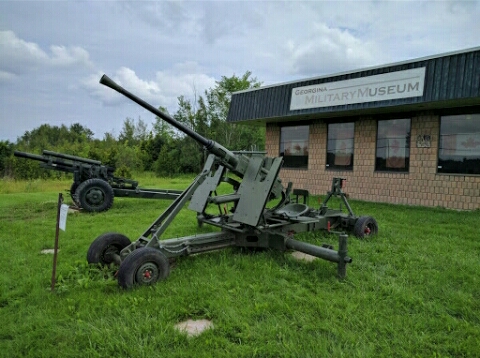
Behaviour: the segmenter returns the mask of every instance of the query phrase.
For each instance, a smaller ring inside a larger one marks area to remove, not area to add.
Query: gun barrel
[[[111,88],[130,99],[149,111],[153,113],[186,134],[194,139],[198,142],[203,145],[208,149],[213,145],[211,140],[209,140],[185,126],[181,123],[177,121],[173,118],[134,95],[116,83],[105,74],[100,78],[100,83],[106,86]]]
[[[46,158],[42,156],[34,154],[18,151],[15,150],[14,152],[14,156],[29,159],[40,161],[47,163],[49,160]]]
[[[39,165],[46,169],[75,173],[80,166],[90,168],[94,167],[101,168],[106,168],[108,173],[112,173],[116,170],[114,167],[105,166],[99,161],[86,158],[78,157],[60,153],[44,150],[42,155],[35,154],[18,151],[14,151],[14,156],[43,162]]]
[[[100,165],[103,164],[99,161],[87,158],[84,158],[66,154],[54,152],[53,151],[43,150],[43,155],[48,156],[49,156],[75,161],[86,163],[94,165]]]
[[[126,90],[104,74],[100,79],[100,83],[111,88],[130,99],[141,106],[164,120],[179,130],[191,137],[205,147],[205,149],[223,159],[225,163],[231,166],[231,168],[235,168],[238,162],[237,156],[232,152],[222,146],[214,141],[206,138],[197,133],[163,112]]]

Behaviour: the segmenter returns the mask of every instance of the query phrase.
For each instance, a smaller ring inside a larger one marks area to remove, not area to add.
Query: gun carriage
[[[102,212],[110,209],[113,204],[114,197],[124,197],[154,199],[168,199],[172,200],[178,197],[182,191],[178,190],[160,189],[144,189],[138,187],[138,182],[130,179],[114,176],[115,167],[103,165],[100,161],[80,157],[46,150],[43,150],[42,155],[33,154],[19,151],[14,152],[14,156],[32,160],[40,161],[40,167],[50,170],[54,170],[73,174],[73,182],[69,190],[71,198],[77,206],[88,212]]]
[[[100,83],[117,91],[175,127],[201,144],[209,154],[202,171],[193,181],[147,229],[133,242],[123,234],[110,232],[101,235],[93,241],[87,253],[87,259],[90,264],[118,265],[117,279],[120,287],[129,288],[139,285],[149,285],[166,278],[169,273],[169,259],[233,246],[245,248],[269,248],[283,251],[292,249],[337,263],[338,277],[343,278],[346,274],[346,265],[353,261],[347,254],[347,233],[351,233],[360,238],[377,234],[378,228],[375,218],[368,216],[357,217],[353,212],[342,189],[343,179],[333,178],[332,189],[318,209],[312,208],[305,203],[291,201],[292,183],[284,187],[279,178],[283,157],[268,157],[258,153],[232,152],[219,144],[200,135],[121,87],[104,74]],[[198,223],[211,225],[220,229],[219,231],[178,238],[164,239],[162,235],[186,203],[191,211],[196,212]],[[328,230],[338,233],[340,247],[335,251],[331,245],[318,246],[295,239],[295,234],[319,230]],[[331,209],[327,205],[332,196],[339,196],[349,212],[345,213],[340,209]],[[229,187],[228,193],[220,195],[217,189],[220,185]]]

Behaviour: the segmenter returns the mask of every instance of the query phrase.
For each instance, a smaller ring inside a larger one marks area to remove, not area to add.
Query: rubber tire
[[[120,255],[120,251],[126,247],[131,244],[130,239],[124,235],[117,233],[112,232],[108,232],[101,235],[96,238],[91,244],[88,250],[87,255],[87,260],[89,264],[94,264],[107,265],[112,263],[113,261],[106,256],[107,252],[113,252]]]
[[[78,187],[78,183],[74,181],[71,186],[70,189],[70,196],[73,202],[76,206],[80,207],[80,206],[77,199],[76,192],[76,191]]]
[[[170,270],[169,262],[166,256],[161,252],[159,250],[147,247],[143,247],[136,250],[131,253],[122,261],[117,274],[118,284],[125,289],[129,289],[138,286],[142,286],[151,285],[168,277]],[[150,277],[144,277],[147,272]]]
[[[378,225],[376,221],[373,217],[367,216],[363,216],[359,218],[358,219],[354,226],[353,232],[356,237],[362,239],[367,237],[376,235],[378,232]]]
[[[94,179],[89,179],[81,183],[78,187],[75,193],[76,197],[81,208],[88,212],[100,212],[109,210],[113,204],[114,196],[113,190],[109,183],[101,179],[93,178]]]

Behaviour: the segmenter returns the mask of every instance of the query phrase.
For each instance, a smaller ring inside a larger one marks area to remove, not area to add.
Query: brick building
[[[266,126],[266,149],[269,156],[284,156],[284,165],[280,175],[284,182],[292,181],[295,188],[307,188],[312,194],[321,195],[330,189],[331,178],[340,176],[347,179],[346,191],[351,198],[360,200],[428,206],[467,210],[480,209],[480,47],[471,49],[398,63],[254,89],[234,93],[227,121],[231,122]]]

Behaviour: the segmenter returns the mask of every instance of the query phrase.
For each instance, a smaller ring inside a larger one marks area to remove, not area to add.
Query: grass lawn
[[[54,292],[49,291],[53,257],[40,251],[53,248],[58,193],[70,187],[71,181],[0,182],[0,356],[11,357],[349,357],[480,357],[480,265],[479,212],[462,212],[350,201],[352,208],[359,215],[370,215],[376,218],[380,231],[378,236],[364,241],[349,237],[349,255],[353,258],[344,281],[336,279],[336,264],[317,259],[312,262],[298,261],[289,254],[272,251],[245,253],[234,248],[178,259],[167,280],[152,286],[126,291],[119,288],[111,270],[89,267],[86,263],[86,253],[92,241],[106,231],[120,232],[135,240],[168,205],[170,201],[117,198],[111,210],[101,213],[78,213],[68,215],[67,232],[60,232],[60,251],[58,255],[57,284]],[[166,233],[167,238],[209,231],[208,227],[197,228],[195,213],[184,210]],[[175,324],[189,318],[212,320],[214,327],[191,339],[174,329]],[[139,180],[142,187],[184,189],[192,178],[166,180],[146,176]],[[296,236],[302,240],[317,244],[328,243],[337,248],[337,236],[317,232]],[[66,203],[72,202],[65,194]]]

